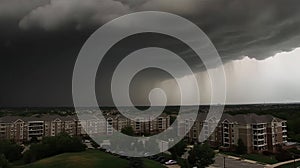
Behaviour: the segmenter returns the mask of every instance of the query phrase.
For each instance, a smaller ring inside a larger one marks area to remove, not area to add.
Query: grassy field
[[[86,150],[88,151],[77,153],[68,153],[62,154],[41,160],[27,165],[18,166],[15,168],[92,168],[96,167],[103,168],[111,168],[115,167],[122,168],[127,168],[128,166],[128,160],[122,159],[116,156],[111,155],[104,152],[99,151],[95,150]],[[164,166],[157,162],[151,161],[153,160],[144,159],[144,162],[145,168],[164,168]]]
[[[246,154],[248,155],[244,155],[243,158],[251,160],[253,160],[257,161],[261,163],[269,164],[273,164],[278,163],[278,162],[275,157],[274,155],[268,156],[267,156],[260,154]]]
[[[278,162],[275,157],[275,155],[265,156],[267,155],[259,154],[246,154],[241,156],[235,153],[231,152],[220,152],[227,155],[229,155],[239,157],[241,157],[245,159],[253,160],[259,162],[263,164],[273,164],[278,163]]]

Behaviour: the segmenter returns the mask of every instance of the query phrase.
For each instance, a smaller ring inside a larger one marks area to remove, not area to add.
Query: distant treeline
[[[14,116],[29,116],[41,114],[55,114],[64,116],[67,115],[74,115],[75,113],[75,112],[74,108],[68,107],[61,107],[51,108],[31,107],[24,107],[22,108],[1,108],[0,111],[0,117],[9,115]]]

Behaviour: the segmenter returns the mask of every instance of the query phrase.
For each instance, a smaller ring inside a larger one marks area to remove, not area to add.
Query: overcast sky
[[[216,47],[225,65],[228,84],[228,90],[227,103],[279,102],[291,102],[300,101],[299,80],[300,65],[299,58],[300,51],[295,49],[300,47],[300,0],[183,0],[38,0],[0,0],[0,74],[1,78],[0,91],[0,106],[72,106],[72,73],[77,56],[80,49],[89,36],[98,28],[105,23],[122,15],[139,11],[152,10],[169,12],[177,14],[186,18],[198,25],[209,37]],[[132,38],[122,43],[114,50],[118,54],[149,45],[157,45],[176,50],[178,42],[169,42],[169,38],[149,36]],[[148,83],[154,80],[153,84],[141,87],[136,86],[135,101],[141,104],[145,103],[145,96],[138,95],[137,91],[142,92],[154,86],[166,87],[169,77],[164,75],[154,76],[150,72],[146,78],[136,79]],[[209,98],[209,91],[204,71],[198,70],[203,77],[201,87],[204,104]],[[106,95],[107,86],[100,82],[97,94]],[[177,92],[172,90],[168,91],[173,94],[170,104],[176,104],[176,98]],[[192,57],[187,51],[183,57]],[[110,100],[105,100],[102,104],[110,104]],[[141,41],[149,42],[141,45]]]

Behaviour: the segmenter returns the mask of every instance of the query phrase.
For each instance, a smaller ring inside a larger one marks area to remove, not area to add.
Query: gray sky
[[[53,106],[72,105],[72,72],[77,55],[81,47],[95,29],[114,18],[137,11],[153,10],[171,12],[187,18],[199,26],[210,38],[218,50],[223,61],[227,63],[225,67],[229,86],[228,91],[228,103],[235,103],[299,101],[300,97],[298,86],[298,72],[297,51],[291,56],[287,54],[281,54],[273,59],[268,58],[284,51],[291,51],[300,46],[300,1],[294,0],[189,0],[95,0],[0,0],[0,76],[2,77],[0,91],[0,106]],[[127,39],[128,41],[116,49],[115,53],[121,53],[157,43],[167,48],[176,50],[181,43],[174,41],[170,42],[168,38],[160,37],[145,36],[145,37]],[[135,90],[146,90],[154,86],[161,85],[168,81],[168,77],[149,73],[147,78],[141,78],[140,82],[149,84]],[[203,74],[203,80],[202,88],[204,100],[209,98],[208,87]],[[182,55],[193,65],[193,55],[187,48]],[[104,95],[107,87],[100,82],[98,92]],[[137,97],[133,98],[142,105],[144,101],[135,93]],[[244,56],[264,61],[249,60]],[[175,104],[177,100],[173,100],[169,103]],[[119,59],[107,59],[113,62]],[[110,104],[109,99],[103,104]],[[146,39],[147,43],[139,44]],[[175,94],[176,92],[168,91]]]

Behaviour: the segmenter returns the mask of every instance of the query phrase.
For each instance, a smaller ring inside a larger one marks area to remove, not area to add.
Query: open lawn
[[[253,160],[263,164],[273,164],[278,163],[278,162],[275,157],[275,155],[265,156],[267,155],[259,154],[248,154],[242,155],[242,156],[232,152],[220,152],[227,155],[229,155],[239,157],[250,160]]]
[[[102,168],[115,168],[113,167],[122,168],[127,168],[128,166],[128,160],[122,159],[116,156],[99,151],[95,150],[87,150],[87,151],[76,153],[67,153],[58,155],[48,158],[43,159],[33,163],[27,165],[17,166],[17,168],[95,168],[93,167]],[[157,162],[151,161],[153,160],[144,159],[144,162],[145,168],[164,168],[164,166]]]
[[[278,162],[275,157],[274,155],[266,156],[267,155],[257,154],[246,154],[248,155],[243,155],[243,158],[251,160],[254,160],[261,163],[269,164],[273,164],[278,163]]]

